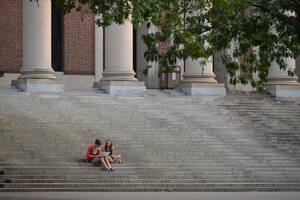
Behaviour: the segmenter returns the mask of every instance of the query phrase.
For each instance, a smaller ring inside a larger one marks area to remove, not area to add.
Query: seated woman
[[[120,155],[116,155],[115,151],[115,147],[113,145],[111,140],[109,139],[107,139],[105,143],[104,151],[106,152],[110,152],[109,156],[107,157],[109,161],[109,162],[113,163],[114,162],[121,163],[121,157]]]
[[[111,167],[108,157],[104,157],[102,156],[103,150],[101,146],[101,143],[99,139],[96,139],[94,144],[90,144],[88,147],[86,154],[86,158],[88,162],[91,162],[95,164],[100,164],[102,163],[107,171],[111,171],[115,170]]]

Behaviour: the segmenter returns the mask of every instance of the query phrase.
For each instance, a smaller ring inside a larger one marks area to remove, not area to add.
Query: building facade
[[[149,29],[142,25],[138,30],[134,30],[131,24],[127,22],[123,25],[113,24],[104,30],[95,25],[96,16],[92,14],[75,12],[62,16],[49,0],[40,1],[39,5],[28,0],[2,0],[0,4],[1,11],[0,18],[1,31],[0,36],[0,71],[5,74],[0,80],[0,86],[15,84],[21,89],[25,91],[40,89],[59,91],[67,89],[99,87],[110,93],[120,92],[143,92],[147,88],[160,88],[160,77],[157,63],[152,63],[153,67],[149,71],[145,78],[142,72],[148,64],[143,57],[146,47],[142,40],[142,35],[155,30],[154,26]],[[225,96],[225,89],[236,90],[254,90],[249,86],[229,86],[227,79],[227,74],[217,54],[204,66],[199,66],[199,62],[188,59],[177,63],[181,68],[181,90],[188,94],[220,95]],[[275,90],[275,97],[277,89],[286,90],[289,94],[299,90],[298,77],[290,78],[274,64],[270,69],[270,90]],[[296,68],[295,60],[288,60],[289,64]]]

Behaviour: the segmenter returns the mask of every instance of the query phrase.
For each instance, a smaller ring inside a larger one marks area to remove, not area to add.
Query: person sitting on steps
[[[96,139],[94,144],[90,144],[88,147],[86,154],[86,158],[88,162],[91,162],[95,164],[100,164],[102,163],[105,168],[105,170],[110,171],[114,171],[114,169],[112,168],[108,159],[108,157],[102,157],[103,149],[101,146],[101,141],[98,139]]]
[[[116,155],[115,151],[115,147],[113,145],[111,140],[109,139],[107,139],[105,143],[104,151],[106,152],[110,152],[109,156],[108,157],[109,162],[114,163],[114,162],[121,163],[121,157],[120,155]]]

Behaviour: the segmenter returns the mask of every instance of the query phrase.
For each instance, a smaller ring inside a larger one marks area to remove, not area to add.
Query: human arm
[[[111,148],[111,156],[115,156],[115,147],[113,145]]]
[[[100,146],[98,152],[97,157],[98,157],[102,156],[103,150],[102,146],[101,148]]]
[[[90,161],[94,158],[98,157],[102,155],[102,150],[101,153],[99,149],[98,151],[98,154],[94,154],[93,151],[94,146],[93,145],[89,145],[89,146],[86,153],[86,157],[87,161]]]

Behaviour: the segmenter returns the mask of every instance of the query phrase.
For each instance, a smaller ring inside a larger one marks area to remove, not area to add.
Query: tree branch
[[[295,11],[297,16],[296,17],[300,15],[300,0],[291,0],[292,4],[293,4],[292,7],[293,7]]]
[[[300,0],[291,0],[294,4],[295,2],[295,5],[300,7]]]
[[[259,9],[263,12],[268,13],[292,26],[295,27],[298,40],[300,43],[300,12],[293,7],[291,10],[296,12],[296,17],[292,16],[288,16],[283,13],[279,12],[279,11],[275,13],[271,13],[269,8],[267,6],[259,4],[256,4],[250,1],[248,3],[254,7],[258,8]],[[300,0],[292,0],[292,2],[296,3],[298,8],[298,5],[300,5]]]

